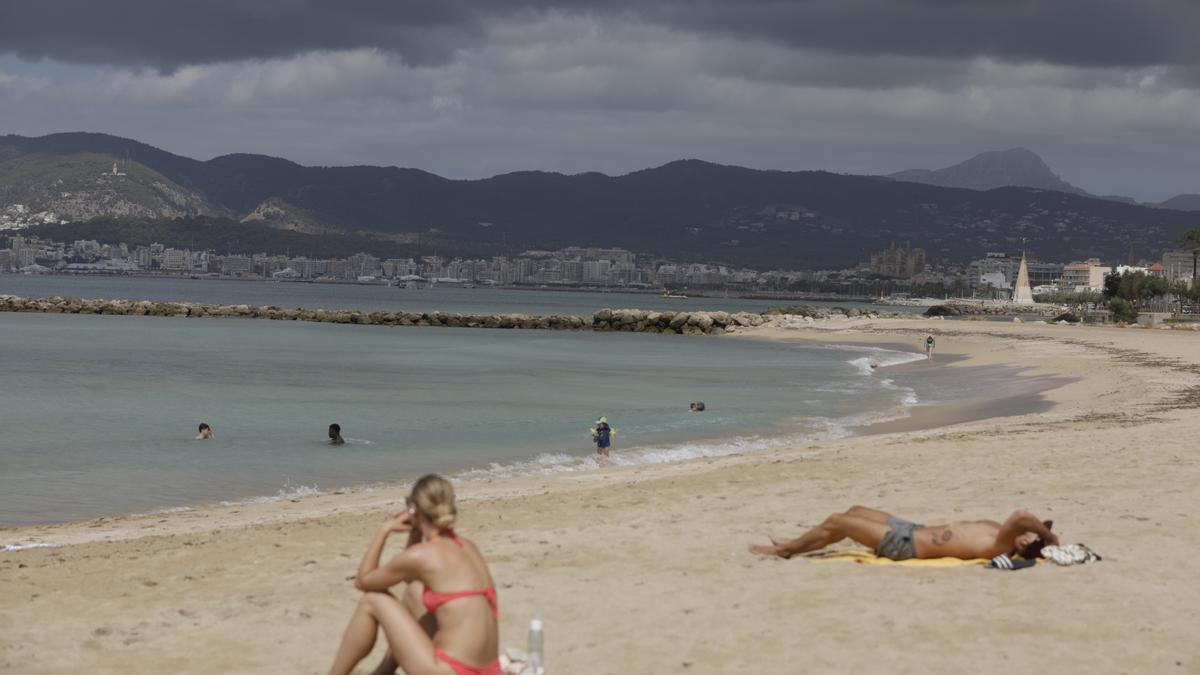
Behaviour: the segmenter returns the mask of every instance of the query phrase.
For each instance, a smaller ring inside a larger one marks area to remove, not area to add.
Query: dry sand
[[[1092,328],[965,321],[844,321],[796,330],[763,330],[756,338],[914,345],[930,327],[939,333],[938,351],[931,368],[1000,363],[1028,365],[1032,374],[1066,376],[1068,383],[1043,394],[1054,405],[1042,412],[952,424],[964,416],[952,407],[920,411],[922,425],[770,452],[673,464],[462,484],[462,532],[485,550],[500,588],[502,643],[521,647],[528,619],[537,609],[546,618],[548,663],[552,673],[1042,672],[1200,673],[1199,529],[1193,521],[1200,481],[1200,334],[1182,331]],[[349,580],[384,508],[399,501],[401,488],[310,497],[288,502],[0,531],[0,542],[40,541],[60,547],[0,553],[0,670],[24,673],[320,673],[326,669],[357,596]],[[999,572],[976,567],[929,569],[760,559],[746,551],[771,533],[790,536],[857,502],[927,521],[1003,517],[1018,506],[1055,520],[1065,542],[1085,542],[1106,557],[1092,566]]]

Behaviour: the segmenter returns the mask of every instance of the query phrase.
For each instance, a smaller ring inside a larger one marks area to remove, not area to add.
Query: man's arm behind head
[[[1019,554],[1027,550],[1031,551],[1034,558],[1043,545],[1057,545],[1059,541],[1057,536],[1051,531],[1052,521],[1042,521],[1028,511],[1018,509],[1004,523],[997,535],[997,544],[1009,551],[1016,550]],[[1036,539],[1027,535],[1035,535]]]

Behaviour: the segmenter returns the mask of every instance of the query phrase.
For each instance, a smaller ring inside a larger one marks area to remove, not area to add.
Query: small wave
[[[867,375],[871,375],[875,368],[879,367],[879,363],[872,357],[860,357],[858,358],[849,360],[848,362],[859,370],[860,374]]]
[[[55,544],[41,543],[31,543],[21,544],[5,544],[1,547],[3,552],[12,552],[31,549],[46,548],[58,548],[59,546]]]
[[[194,507],[184,506],[179,506],[175,507],[172,507],[160,509],[143,513],[132,514],[132,517],[145,517],[158,515],[178,513],[192,511]]]
[[[369,445],[373,445],[374,441],[363,439],[359,439],[346,437],[345,440],[346,444]]]
[[[906,352],[877,348],[855,348],[847,351],[869,351],[869,355],[851,359],[847,362],[857,368],[860,374],[870,376],[877,368],[884,368],[924,360],[926,356],[913,352]]]
[[[879,382],[884,388],[900,392],[902,396],[901,400],[901,404],[906,407],[910,407],[918,405],[920,401],[916,393],[913,389],[896,385],[893,379],[884,379]]]
[[[542,453],[531,459],[507,463],[492,463],[486,468],[472,469],[458,473],[457,478],[467,480],[504,478],[516,476],[545,475],[587,471],[609,466],[637,466],[670,463],[703,458],[713,458],[785,448],[812,442],[842,438],[852,435],[857,428],[908,417],[907,406],[895,409],[836,418],[806,418],[802,421],[808,428],[802,432],[780,435],[752,435],[712,441],[700,441],[668,446],[653,446],[617,451],[604,461],[596,454],[580,455],[561,452]]]
[[[854,346],[831,346],[826,348],[855,352],[868,352],[869,355],[848,360],[849,364],[855,367],[862,376],[872,376],[877,369],[925,360],[925,356],[915,352],[907,352],[874,347]],[[880,379],[880,384],[887,389],[901,392],[901,405],[906,408],[918,405],[920,401],[913,389],[896,385],[893,379]]]
[[[262,504],[302,498],[322,494],[317,486],[292,485],[288,483],[273,496],[257,496],[239,500],[225,501],[220,502],[222,506],[239,506],[255,504]]]

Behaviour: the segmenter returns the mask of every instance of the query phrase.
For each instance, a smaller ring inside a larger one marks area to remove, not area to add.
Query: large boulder
[[[935,305],[928,308],[924,314],[927,317],[962,316],[962,311],[951,305]]]

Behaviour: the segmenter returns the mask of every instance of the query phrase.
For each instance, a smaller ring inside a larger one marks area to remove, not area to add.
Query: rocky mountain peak
[[[1052,190],[1073,194],[1086,195],[1085,191],[1061,179],[1040,156],[1026,148],[1015,148],[1007,150],[984,152],[958,164],[937,170],[913,169],[888,175],[896,180],[948,187],[963,188],[977,190],[989,190],[1002,187],[1023,187]]]

